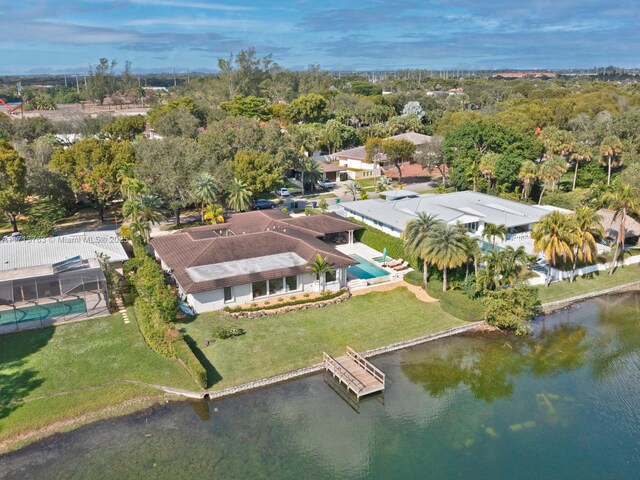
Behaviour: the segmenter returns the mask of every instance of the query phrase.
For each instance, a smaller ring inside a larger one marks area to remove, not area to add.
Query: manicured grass
[[[413,294],[402,287],[388,292],[375,292],[361,296],[355,296],[345,302],[335,305],[252,319],[230,319],[215,313],[201,314],[193,321],[182,325],[186,334],[193,340],[202,353],[214,389],[221,389],[321,362],[323,350],[333,355],[343,354],[348,345],[360,351],[418,337],[465,323],[442,311],[438,303],[425,303],[417,300]],[[244,336],[218,341],[209,346],[204,345],[212,337],[212,328],[217,325],[242,327],[247,332]]]
[[[573,283],[567,281],[552,283],[547,289],[543,286],[538,286],[541,303],[544,303],[556,301],[617,286],[636,281],[640,281],[640,270],[637,265],[630,265],[623,268],[618,268],[613,275],[608,275],[607,272],[601,272],[584,277],[580,277]]]
[[[120,403],[141,395],[162,396],[159,391],[122,382],[128,380],[195,390],[195,385],[186,371],[173,360],[158,356],[146,345],[135,322],[124,324],[120,314],[82,322],[0,336],[0,442],[18,433],[37,428]]]

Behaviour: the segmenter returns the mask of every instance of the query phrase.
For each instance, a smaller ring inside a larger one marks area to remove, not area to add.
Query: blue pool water
[[[369,279],[389,275],[388,272],[374,265],[358,255],[348,255],[353,259],[359,263],[357,265],[349,266],[347,272],[349,277],[361,279]]]
[[[86,312],[86,305],[84,299],[76,299],[66,301],[20,308],[13,310],[8,310],[0,312],[0,325],[31,321],[36,320],[42,320],[49,319],[71,314]]]

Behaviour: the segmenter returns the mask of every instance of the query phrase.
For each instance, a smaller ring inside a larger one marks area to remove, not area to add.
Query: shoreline
[[[153,388],[159,391],[159,396],[135,397],[122,404],[112,406],[76,417],[63,420],[36,430],[26,431],[0,442],[0,456],[20,449],[54,435],[68,432],[94,422],[115,418],[137,412],[158,404],[170,401],[203,400],[219,399],[251,391],[269,387],[321,372],[323,368],[322,362],[298,369],[219,390],[211,389],[198,392],[133,381],[128,382]],[[479,321],[443,330],[432,334],[371,349],[361,353],[366,359],[427,343],[436,340],[468,332],[494,330],[483,321]],[[640,290],[640,280],[625,284],[560,300],[542,304],[542,314],[549,314],[591,299],[612,294]]]

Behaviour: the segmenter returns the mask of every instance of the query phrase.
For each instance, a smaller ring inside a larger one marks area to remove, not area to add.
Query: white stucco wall
[[[252,290],[252,284],[245,284],[231,287],[232,291],[233,300],[229,302],[224,302],[224,289],[219,289],[191,294],[186,295],[186,302],[193,308],[196,313],[208,312],[222,309],[227,306],[235,306],[249,304],[254,301]],[[303,274],[298,276],[298,288],[297,292],[318,292],[320,287],[313,274]],[[343,268],[336,270],[337,278],[335,282],[328,282],[325,286],[325,290],[336,291],[345,286],[347,281],[346,269]],[[288,295],[296,293],[292,291],[258,298],[260,300]]]

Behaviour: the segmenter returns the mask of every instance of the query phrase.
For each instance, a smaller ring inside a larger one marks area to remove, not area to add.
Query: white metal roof
[[[0,242],[0,271],[5,271],[51,265],[79,255],[84,260],[96,259],[99,252],[108,256],[112,262],[119,262],[126,261],[128,257],[122,246],[121,241],[116,232],[112,231],[93,231],[55,237],[7,242]]]
[[[294,252],[284,252],[286,253],[275,254],[245,259],[224,262],[213,264],[187,268],[186,271],[194,282],[202,282],[217,279],[233,277],[241,275],[251,274],[299,266],[307,264],[307,261]]]

